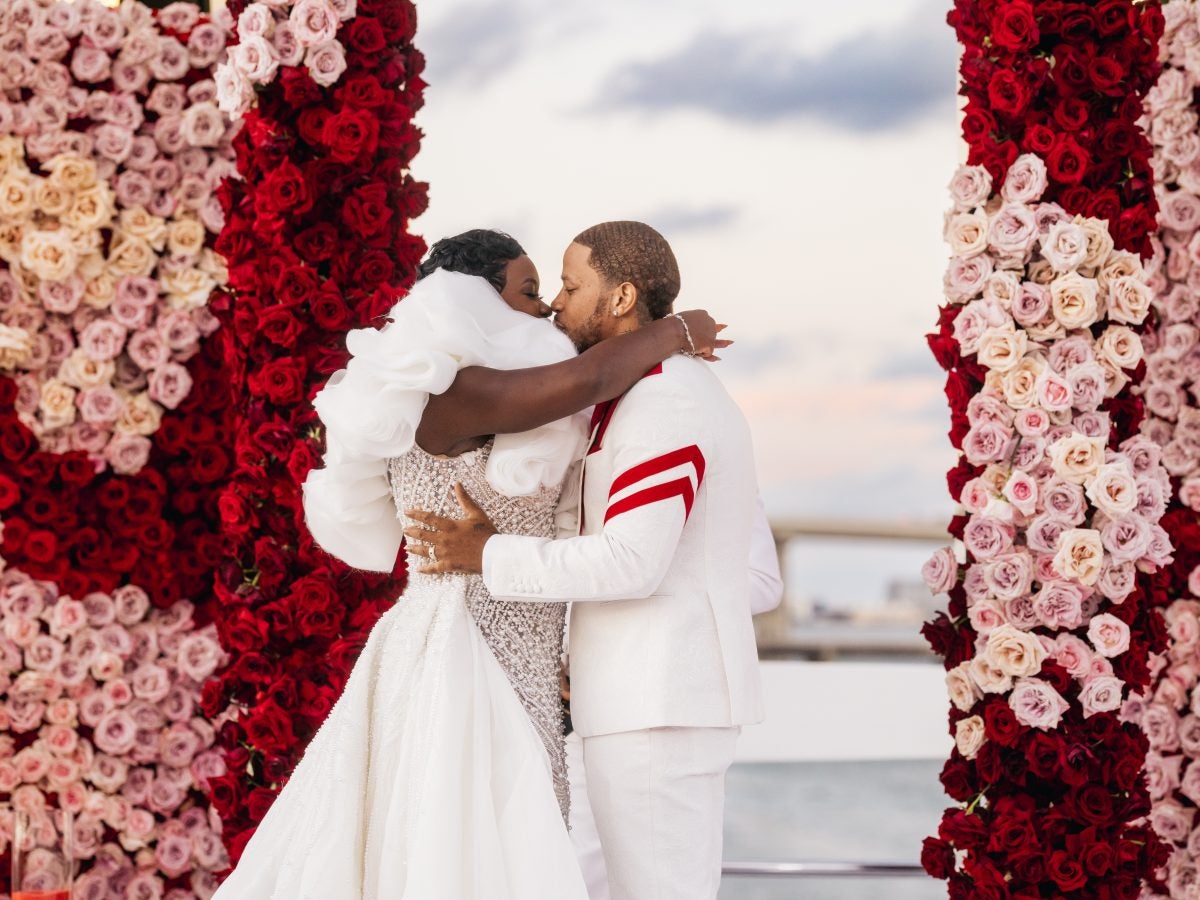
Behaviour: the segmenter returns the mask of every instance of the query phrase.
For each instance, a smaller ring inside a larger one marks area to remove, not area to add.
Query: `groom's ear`
[[[608,311],[614,318],[620,318],[637,313],[638,301],[638,290],[631,282],[624,282],[617,286],[609,301],[610,307]]]

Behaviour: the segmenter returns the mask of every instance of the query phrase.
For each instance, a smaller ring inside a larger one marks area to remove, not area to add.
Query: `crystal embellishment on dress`
[[[479,575],[466,576],[466,602],[469,611],[528,714],[549,755],[555,792],[565,821],[568,815],[569,799],[559,680],[566,607],[564,603],[504,602],[493,599]],[[447,516],[462,515],[453,493],[454,484],[460,481],[469,495],[480,505],[501,533],[553,538],[556,534],[555,513],[561,490],[545,488],[528,497],[509,497],[495,492],[485,476],[492,445],[490,441],[480,449],[455,457],[435,457],[415,447],[404,456],[388,461],[388,474],[397,510],[417,508]],[[424,562],[420,557],[410,557],[409,591],[418,587],[423,579],[464,578],[460,575],[421,575],[414,570]],[[407,527],[410,523],[400,512],[401,521]]]

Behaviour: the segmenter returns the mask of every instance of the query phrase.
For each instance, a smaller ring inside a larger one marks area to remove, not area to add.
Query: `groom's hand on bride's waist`
[[[484,512],[467,493],[460,483],[454,489],[457,500],[465,514],[463,518],[450,518],[415,509],[405,510],[405,515],[415,523],[404,529],[409,553],[426,558],[427,564],[417,570],[421,574],[482,573],[483,552],[486,541],[498,531]]]

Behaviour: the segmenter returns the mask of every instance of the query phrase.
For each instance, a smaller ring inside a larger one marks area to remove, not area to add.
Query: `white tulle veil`
[[[415,447],[415,433],[430,395],[445,392],[460,369],[467,366],[512,369],[551,364],[575,355],[569,340],[548,322],[512,310],[483,278],[439,270],[418,282],[407,296],[392,308],[386,327],[352,330],[346,337],[351,359],[314,398],[314,406],[324,426],[327,444],[323,468],[312,470],[303,486],[305,516],[310,532],[324,549],[357,569],[391,572],[403,538],[386,473],[386,460],[406,454]],[[488,463],[487,480],[498,492],[511,496],[525,496],[561,482],[569,465],[582,451],[586,427],[585,416],[578,414],[522,434],[497,435]]]

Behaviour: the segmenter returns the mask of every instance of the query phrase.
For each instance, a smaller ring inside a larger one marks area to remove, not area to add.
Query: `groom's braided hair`
[[[573,242],[591,249],[589,262],[610,287],[629,281],[637,289],[639,301],[650,319],[657,320],[671,313],[672,306],[680,290],[680,275],[677,262],[669,244],[661,234],[649,225],[634,221],[612,221],[593,226],[577,235]]]
[[[439,269],[485,278],[499,293],[505,289],[505,269],[508,263],[524,255],[525,251],[515,239],[502,231],[486,229],[475,229],[454,236],[441,239],[434,244],[425,260],[418,266],[418,281]]]

